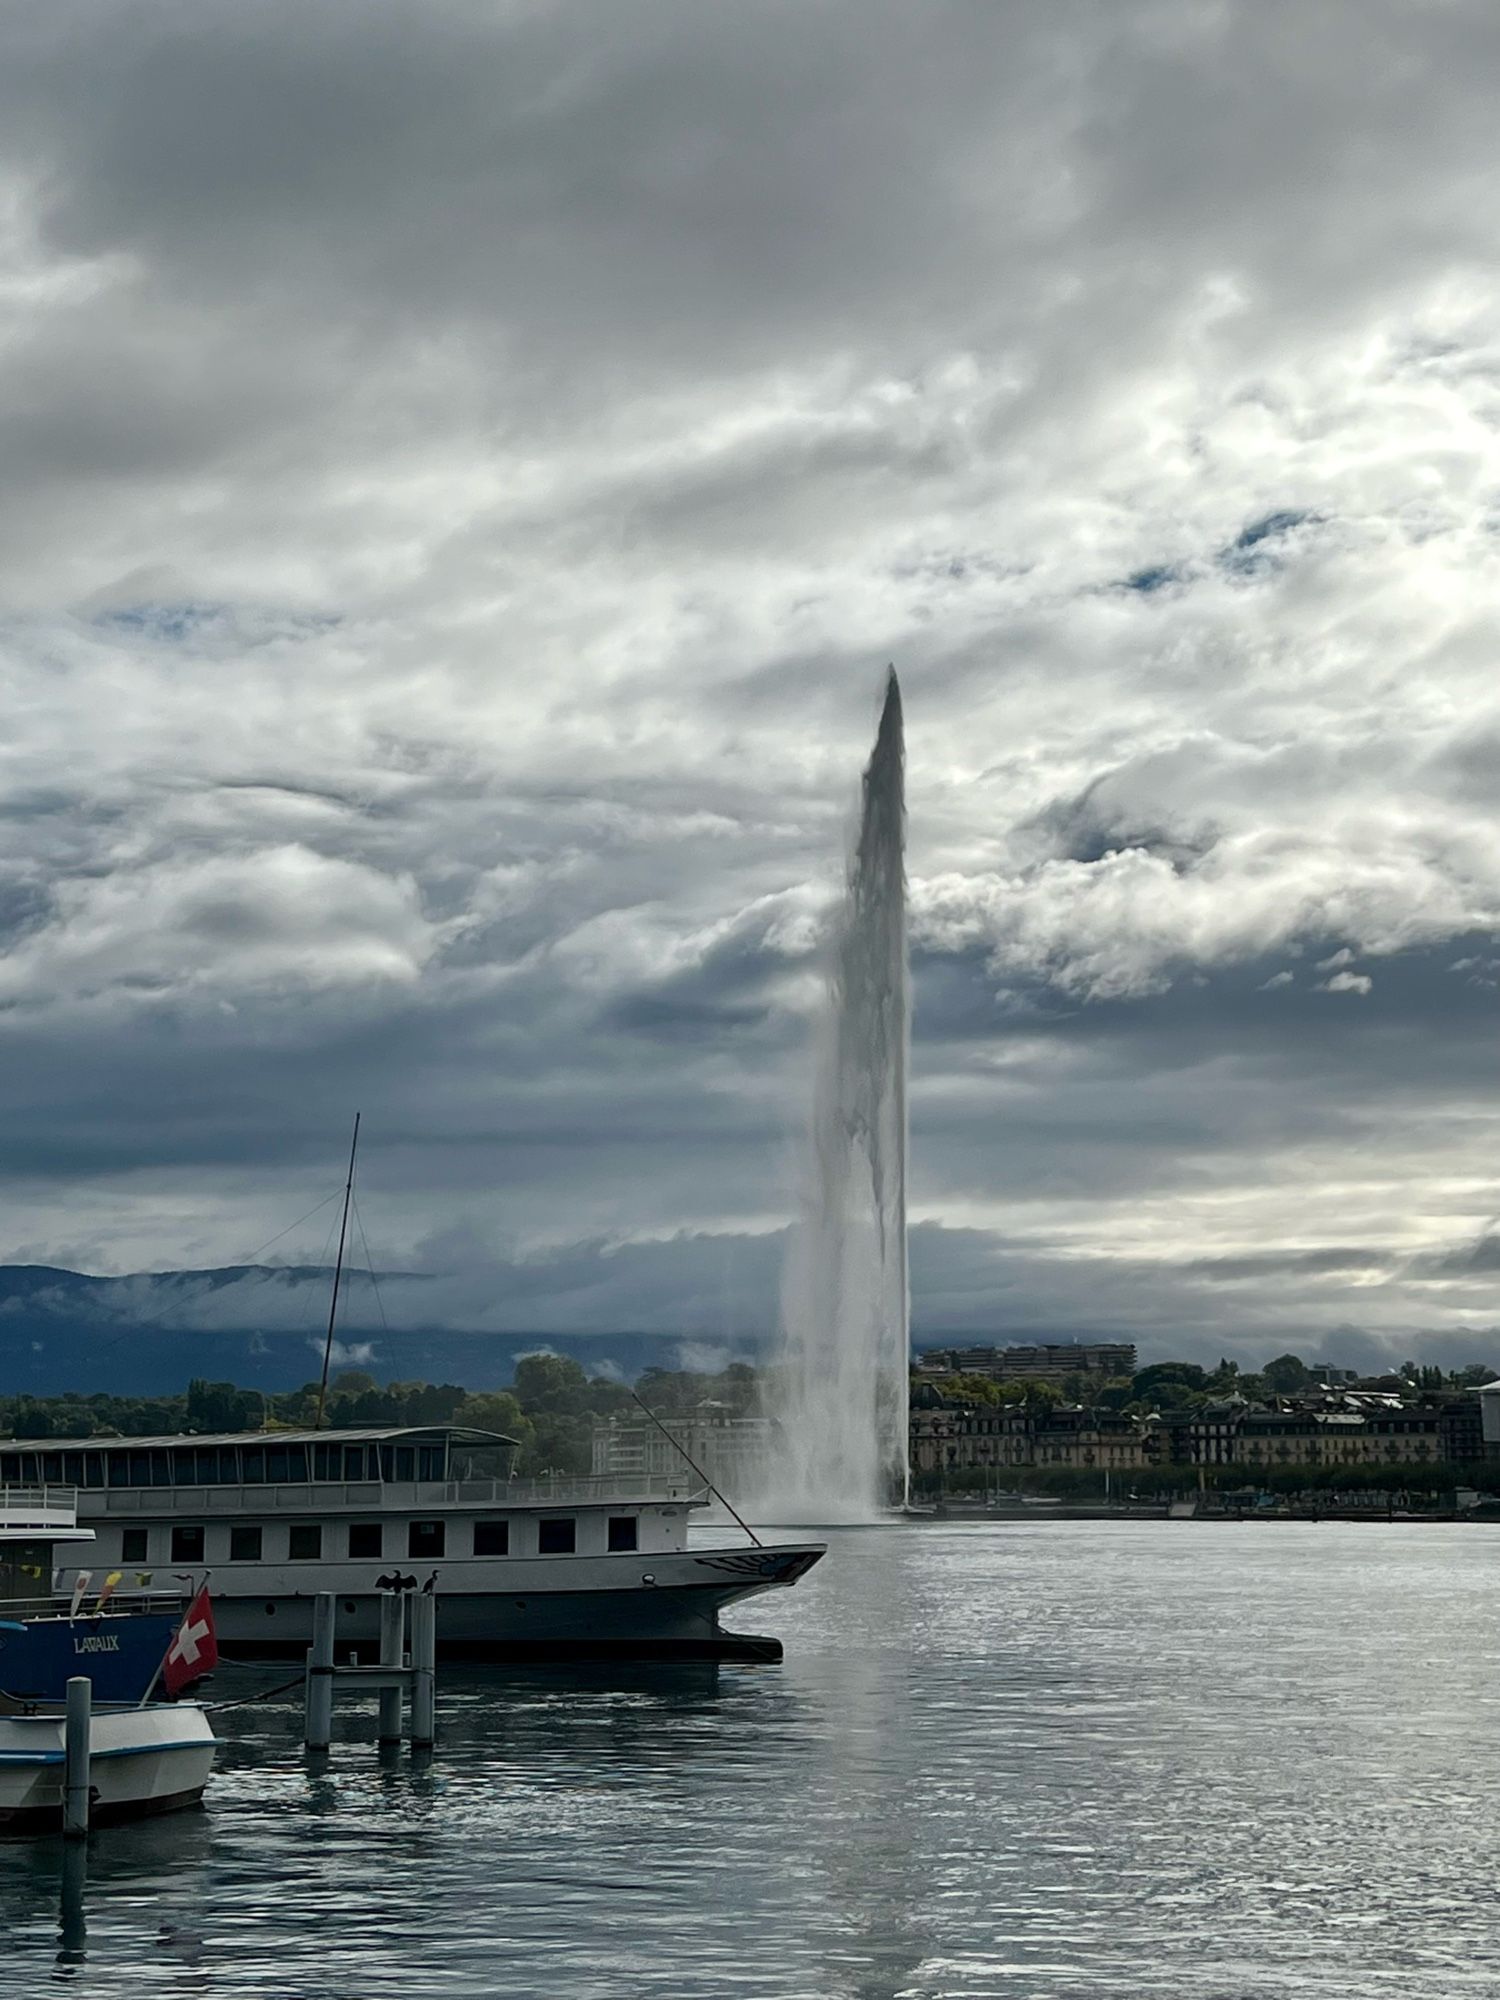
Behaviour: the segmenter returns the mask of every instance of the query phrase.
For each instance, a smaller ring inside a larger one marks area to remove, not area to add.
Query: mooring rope
[[[201,1704],[205,1713],[216,1713],[242,1706],[268,1701],[304,1685],[304,1675],[300,1673],[293,1678],[272,1688],[253,1694],[219,1702]]]

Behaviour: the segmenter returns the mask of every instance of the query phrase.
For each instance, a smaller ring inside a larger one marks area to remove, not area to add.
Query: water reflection
[[[1491,1887],[1500,1851],[1488,1803],[1500,1774],[1490,1544],[1484,1530],[1357,1527],[1305,1536],[1160,1523],[1136,1528],[923,1528],[845,1536],[798,1592],[760,1601],[755,1620],[787,1640],[783,1665],[514,1667],[443,1676],[437,1753],[377,1747],[374,1699],[340,1701],[332,1753],[306,1759],[291,1698],[222,1714],[223,1758],[204,1810],[97,1832],[84,1850],[53,1841],[0,1846],[0,1993],[32,1996],[54,1981],[102,1996],[164,1991],[333,2000],[552,1994],[925,2000],[1070,2000],[1170,1992],[1180,2000],[1277,2000],[1285,1994],[1447,2000],[1486,1989]],[[251,1691],[255,1673],[236,1669],[219,1692]]]
[[[60,1895],[57,1967],[62,1969],[82,1963],[85,1955],[87,1934],[85,1903],[88,1869],[88,1849],[85,1841],[64,1842],[59,1860]]]

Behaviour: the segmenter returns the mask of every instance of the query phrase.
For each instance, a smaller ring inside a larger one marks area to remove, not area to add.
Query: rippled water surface
[[[427,1765],[373,1747],[373,1702],[343,1706],[334,1753],[320,1769],[303,1762],[293,1707],[245,1707],[222,1716],[223,1756],[205,1810],[93,1836],[81,1909],[60,1917],[61,1845],[51,1841],[0,1846],[0,1992],[384,1999],[388,1996],[892,1996],[1137,1996],[1237,2000],[1284,1995],[1439,2000],[1500,1991],[1494,1952],[1500,1861],[1500,1684],[1495,1655],[1500,1536],[1485,1527],[1045,1523],[904,1527],[836,1534],[824,1565],[795,1590],[743,1605],[728,1622],[784,1637],[783,1665],[443,1673],[440,1748]],[[244,1668],[221,1676],[217,1693],[243,1692],[277,1676]]]

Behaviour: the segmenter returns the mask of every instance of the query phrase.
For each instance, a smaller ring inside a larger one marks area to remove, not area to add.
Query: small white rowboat
[[[181,1702],[143,1707],[97,1706],[92,1710],[90,1740],[91,1821],[92,1825],[174,1810],[198,1802],[211,1773],[217,1745],[204,1710],[199,1704]],[[0,1712],[0,1836],[52,1831],[61,1826],[64,1782],[64,1718],[61,1705],[38,1704],[35,1712]]]

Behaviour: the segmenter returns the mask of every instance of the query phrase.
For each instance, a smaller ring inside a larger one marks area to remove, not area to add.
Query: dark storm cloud
[[[1187,1273],[1221,1283],[1262,1282],[1268,1278],[1306,1274],[1316,1275],[1355,1272],[1382,1272],[1392,1261],[1388,1252],[1365,1246],[1330,1246],[1300,1253],[1267,1252],[1238,1257],[1199,1260],[1184,1267]]]
[[[1488,1310],[1473,1250],[1500,1204],[1492,1032],[1500,971],[1494,674],[1496,322],[1484,220],[1500,190],[1490,137],[1500,21],[1488,7],[1064,1],[1050,9],[542,4],[109,6],[62,0],[0,30],[0,643],[11,701],[0,759],[0,1074],[8,1255],[118,1269],[243,1259],[333,1186],[352,1108],[367,1114],[365,1209],[380,1260],[422,1269],[424,1310],[482,1329],[647,1325],[721,1344],[771,1323],[778,1234],[794,1204],[819,936],[886,660],[898,660],[907,697],[917,1026],[913,1112],[916,1314],[924,1327],[1109,1330],[1194,1351],[1480,1339]]]

